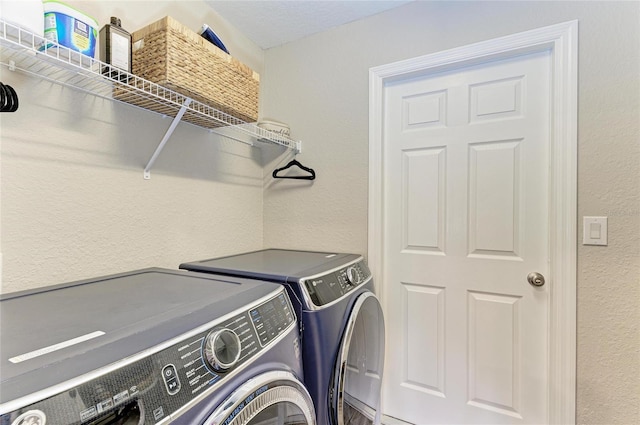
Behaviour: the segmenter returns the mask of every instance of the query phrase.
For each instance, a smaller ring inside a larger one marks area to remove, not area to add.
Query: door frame
[[[387,83],[508,58],[535,52],[548,51],[551,57],[551,109],[550,113],[549,252],[550,269],[549,284],[550,301],[549,308],[549,361],[548,424],[575,424],[576,414],[576,335],[577,199],[577,101],[578,21],[574,20],[393,63],[372,68],[369,72],[369,195],[368,216],[368,257],[383,310],[387,311],[384,277],[384,221],[383,152],[384,90]]]

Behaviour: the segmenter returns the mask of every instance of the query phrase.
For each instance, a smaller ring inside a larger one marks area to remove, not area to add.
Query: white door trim
[[[368,218],[368,258],[374,277],[381,279],[385,265],[383,255],[383,202],[383,122],[384,86],[389,82],[516,56],[539,51],[549,51],[552,59],[551,81],[552,91],[550,149],[550,218],[550,275],[548,280],[550,295],[549,325],[550,329],[549,354],[549,424],[574,424],[576,416],[576,295],[577,215],[577,89],[578,21],[571,21],[410,59],[371,68],[369,74],[369,195]],[[386,298],[382,281],[378,280],[376,285],[384,311]]]

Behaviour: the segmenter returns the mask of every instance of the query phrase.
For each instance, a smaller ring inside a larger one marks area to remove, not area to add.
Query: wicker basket
[[[259,74],[224,52],[188,28],[168,16],[133,33],[132,38],[133,47],[132,73],[143,78],[213,107],[245,122],[256,122],[258,117]],[[145,99],[128,96],[116,88],[113,96],[127,102],[155,110]]]

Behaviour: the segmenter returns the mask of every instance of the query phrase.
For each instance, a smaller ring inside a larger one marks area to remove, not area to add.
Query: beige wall
[[[177,267],[181,262],[262,248],[262,203],[263,183],[260,151],[186,124],[180,124],[154,166],[151,180],[144,180],[142,170],[170,124],[170,119],[126,105],[94,97],[1,67],[0,80],[18,90],[21,104],[17,113],[0,115],[1,165],[1,250],[3,257],[2,291],[7,292],[150,266]],[[235,57],[263,73],[263,51],[227,24],[201,1],[98,1],[67,1],[103,24],[112,16],[120,16],[124,29],[134,31],[166,15],[172,16],[195,30],[205,22],[214,27]]]
[[[284,181],[269,182],[265,191],[265,246],[338,250],[367,253],[368,138],[368,71],[371,67],[569,20],[579,20],[579,215],[609,215],[609,247],[578,246],[578,325],[577,416],[579,424],[640,424],[640,78],[640,2],[418,2],[266,51],[262,114],[289,123],[294,137],[303,141],[304,149],[298,160],[316,170],[318,177],[312,184]],[[276,158],[264,171],[268,172],[285,158]]]

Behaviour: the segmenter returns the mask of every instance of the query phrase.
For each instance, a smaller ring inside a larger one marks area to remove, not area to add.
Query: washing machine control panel
[[[22,425],[30,424],[41,415],[46,418],[46,422],[59,425],[76,424],[88,425],[126,423],[145,424],[157,424],[168,423],[187,409],[189,405],[206,397],[256,355],[276,341],[281,336],[296,326],[296,317],[288,296],[283,288],[276,296],[225,319],[217,320],[202,326],[170,346],[132,361],[125,359],[122,367],[117,367],[96,378],[47,399],[0,416],[1,424]]]
[[[370,280],[371,273],[364,260],[360,261],[323,275],[301,280],[302,286],[308,303],[310,308],[316,308],[324,306],[340,299],[352,291]]]

